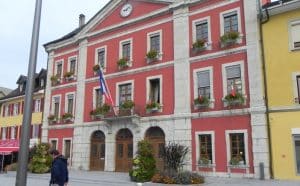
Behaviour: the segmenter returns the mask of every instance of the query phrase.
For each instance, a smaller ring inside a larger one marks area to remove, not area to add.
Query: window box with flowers
[[[123,102],[119,107],[119,115],[122,116],[128,116],[133,114],[133,111],[135,104],[132,100],[127,100]]]
[[[198,53],[203,51],[207,49],[207,42],[203,39],[199,39],[193,43],[192,48],[193,53]]]
[[[202,154],[199,160],[198,163],[200,166],[208,166],[212,164],[212,163],[207,154],[203,154],[203,156]]]
[[[64,77],[67,82],[70,81],[75,80],[75,77],[73,72],[66,72],[64,75]]]
[[[63,122],[67,123],[68,122],[73,122],[73,114],[71,113],[64,113],[62,116],[62,118]]]
[[[236,166],[244,166],[245,164],[245,163],[242,157],[238,155],[239,156],[235,156],[231,158],[229,163],[231,164],[229,165]]]
[[[98,119],[103,119],[105,115],[105,114],[109,112],[111,107],[109,106],[111,105],[105,104],[104,104],[100,107],[98,107],[90,112],[90,116],[91,115],[93,120]]]
[[[57,117],[56,116],[51,114],[52,115],[49,115],[47,119],[48,119],[48,123],[51,124],[55,124],[57,121]]]
[[[119,70],[121,70],[130,66],[130,62],[128,58],[124,57],[122,58],[117,61],[117,64],[119,68]]]
[[[50,76],[52,77],[50,78],[52,86],[53,86],[57,85],[61,83],[61,79],[56,75],[52,75],[54,76]]]
[[[231,32],[227,32],[222,36],[220,37],[221,45],[222,48],[225,47],[231,46],[237,43],[237,42],[240,37],[240,33],[235,31],[229,31]]]
[[[238,93],[234,91],[232,91],[232,92],[225,96],[224,100],[223,98],[224,106],[225,107],[230,107],[239,106],[243,105],[245,101],[245,97],[240,93]]]
[[[194,107],[195,111],[197,109],[201,109],[208,108],[210,104],[210,99],[206,96],[199,96],[198,98],[194,99]]]
[[[150,102],[146,104],[146,112],[149,113],[158,112],[161,108],[161,104],[157,102]]]
[[[146,55],[147,63],[151,63],[157,61],[158,61],[158,60],[161,55],[157,50],[150,50]]]

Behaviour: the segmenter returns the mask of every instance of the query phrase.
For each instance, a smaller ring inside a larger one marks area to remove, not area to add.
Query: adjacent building
[[[300,104],[300,68],[299,64],[300,54],[300,0],[291,0],[289,1],[277,1],[263,5],[263,12],[264,18],[262,26],[265,61],[266,87],[268,102],[270,133],[270,140],[274,179],[300,179]]]
[[[162,147],[171,141],[191,147],[184,168],[206,174],[220,176],[259,177],[259,163],[263,164],[264,176],[269,177],[269,161],[268,140],[263,93],[263,83],[259,47],[257,11],[258,7],[257,1],[241,0],[211,0],[207,1],[195,0],[178,1],[168,0],[112,0],[91,19],[85,24],[84,15],[80,16],[79,27],[63,37],[44,45],[49,57],[47,83],[45,94],[45,106],[43,122],[42,140],[51,144],[69,158],[73,168],[87,170],[128,171],[132,166],[131,162],[137,149],[137,142],[147,138],[152,144],[159,169],[163,168]],[[98,67],[102,68],[114,105],[100,94]],[[107,104],[116,107],[108,109]]]
[[[11,92],[11,89],[6,88],[4,87],[0,87],[0,98],[5,96]]]

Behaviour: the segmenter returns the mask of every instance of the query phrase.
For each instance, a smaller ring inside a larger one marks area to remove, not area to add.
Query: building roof
[[[0,92],[1,92],[5,95],[9,94],[12,90],[4,87],[0,87]]]
[[[278,0],[276,1],[267,3],[261,7],[266,10],[267,10],[269,15],[274,15],[290,11],[297,10],[300,8],[300,0]]]

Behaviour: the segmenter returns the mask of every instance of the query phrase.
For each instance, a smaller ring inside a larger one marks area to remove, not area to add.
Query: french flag
[[[114,108],[114,103],[109,90],[106,83],[104,76],[104,75],[101,68],[99,70],[99,75],[100,87],[100,91],[102,94],[103,95],[104,95],[107,100],[111,102],[112,107]],[[113,108],[114,112],[116,111]]]

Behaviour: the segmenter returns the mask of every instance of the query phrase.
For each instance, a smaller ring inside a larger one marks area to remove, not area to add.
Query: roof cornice
[[[267,8],[270,16],[271,16],[287,12],[299,9],[300,7],[300,0],[294,0],[296,1],[282,2],[277,5],[266,8],[266,10]]]

